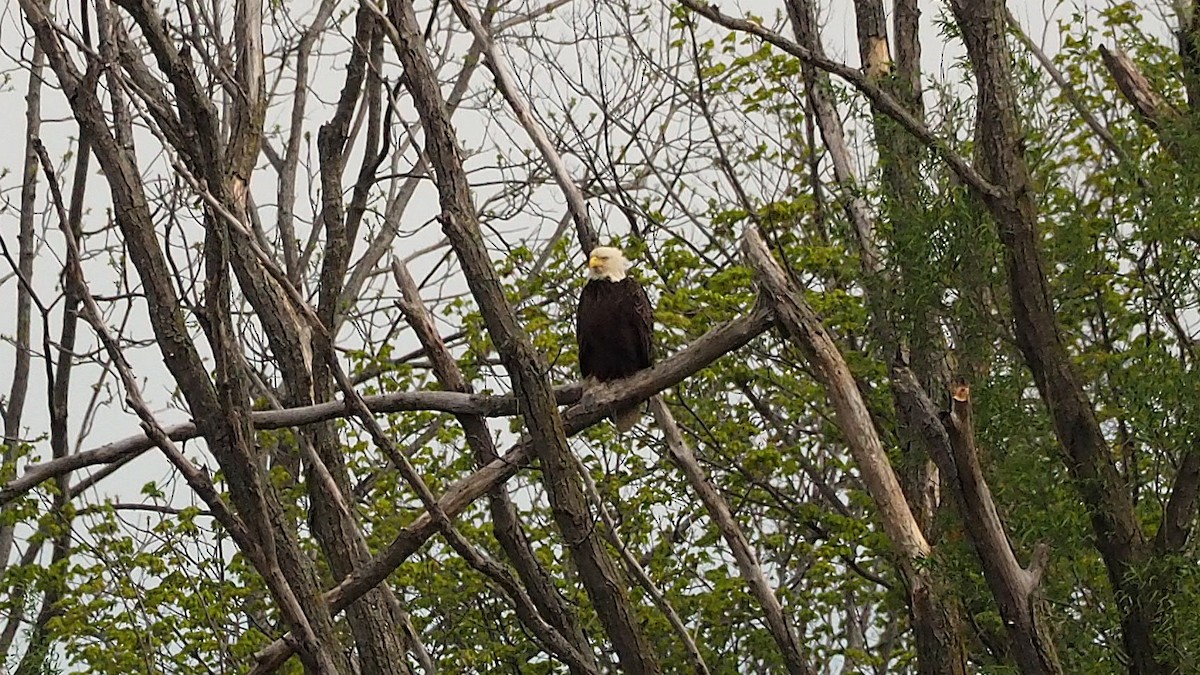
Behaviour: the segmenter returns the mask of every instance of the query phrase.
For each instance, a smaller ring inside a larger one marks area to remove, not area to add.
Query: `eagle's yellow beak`
[[[597,270],[604,266],[604,261],[600,257],[596,256],[591,256],[588,263],[588,267],[593,270]]]

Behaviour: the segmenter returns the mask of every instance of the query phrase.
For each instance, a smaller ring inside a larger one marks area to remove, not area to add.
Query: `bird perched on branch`
[[[640,284],[626,273],[631,265],[619,249],[611,247],[597,247],[589,255],[587,280],[578,303],[576,329],[581,374],[584,378],[604,382],[625,378],[652,365],[651,347],[653,326],[653,316],[649,298]],[[640,418],[641,404],[616,410],[611,416],[614,426],[622,433],[629,431]]]

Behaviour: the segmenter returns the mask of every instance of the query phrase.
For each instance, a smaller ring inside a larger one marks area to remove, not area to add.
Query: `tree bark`
[[[894,280],[883,279],[876,283],[890,319],[896,343],[881,346],[893,362],[904,354],[928,394],[944,392],[951,378],[947,349],[934,304],[915,280],[927,279],[926,262],[929,258],[927,229],[929,225],[921,210],[926,192],[919,170],[928,153],[923,145],[872,102],[872,123],[881,172],[881,210],[890,232],[890,257],[896,269]],[[896,59],[890,57],[886,15],[882,0],[855,0],[859,53],[867,76],[918,119],[925,119],[920,74],[919,8],[914,0],[901,0],[895,3],[894,36]],[[923,443],[910,441],[920,437],[902,423],[898,430],[904,454],[901,472],[903,485],[924,532],[930,532],[939,503],[941,482],[937,467]]]
[[[1160,95],[1127,55],[1119,49],[1111,50],[1101,44],[1098,49],[1103,62],[1123,96],[1134,108],[1145,122],[1156,131],[1166,128],[1182,119],[1181,114]]]
[[[351,117],[360,100],[369,117],[367,139],[359,178],[352,193],[350,212],[361,211],[358,205],[366,200],[366,189],[374,183],[381,148],[381,80],[377,75],[382,47],[382,32],[374,13],[362,6],[356,12],[355,33],[345,81],[332,118],[319,129],[317,143],[322,191],[320,220],[325,230],[325,252],[321,267],[316,314],[324,330],[309,330],[285,294],[274,288],[276,283],[261,272],[263,264],[247,254],[240,276],[262,278],[255,284],[259,292],[247,296],[259,299],[258,314],[278,317],[277,322],[263,321],[284,382],[286,406],[291,407],[333,399],[336,391],[334,378],[321,355],[331,354],[341,315],[339,302],[354,240],[355,223],[344,208],[342,178],[345,169],[346,145]],[[303,430],[298,442],[308,445],[307,485],[312,501],[308,521],[336,582],[341,582],[372,555],[346,498],[354,493],[341,441],[334,425],[328,421]],[[390,587],[384,581],[346,609],[363,671],[383,675],[407,675],[404,611]]]
[[[913,429],[920,432],[944,475],[950,482],[959,510],[1008,633],[1017,664],[1025,675],[1055,674],[1063,673],[1047,623],[1046,609],[1037,594],[1048,553],[1044,545],[1035,551],[1029,569],[1023,569],[1017,561],[982,471],[975,445],[968,388],[959,386],[954,393],[951,413],[942,414],[926,394],[916,375],[906,368],[893,369],[893,387],[896,391],[899,413]]]
[[[748,227],[743,234],[742,248],[748,263],[754,270],[760,290],[769,300],[786,335],[801,351],[812,367],[816,378],[824,387],[836,413],[837,421],[861,475],[867,491],[879,512],[882,527],[898,554],[901,573],[908,587],[910,608],[919,649],[919,668],[922,673],[945,673],[960,675],[966,672],[966,655],[961,639],[961,626],[953,603],[942,599],[943,592],[924,562],[932,552],[907,502],[855,380],[837,346],[814,311],[774,259],[754,227]]]
[[[1170,655],[1156,641],[1159,609],[1151,591],[1158,585],[1146,578],[1147,542],[1136,516],[1130,494],[1116,467],[1090,401],[1081,384],[1060,334],[1040,250],[1035,193],[1023,152],[1022,131],[1018,121],[1010,52],[1006,40],[1004,3],[998,0],[954,0],[950,5],[961,29],[978,88],[976,125],[979,162],[986,180],[1002,188],[1002,194],[982,197],[995,221],[1004,249],[1017,343],[1048,410],[1058,439],[1066,453],[1067,467],[1091,514],[1093,530],[1122,614],[1123,640],[1133,674],[1172,672]]]
[[[23,12],[59,81],[79,123],[94,143],[95,155],[109,183],[116,219],[131,259],[143,283],[150,321],[167,367],[177,381],[199,429],[224,470],[233,500],[246,521],[261,556],[250,556],[263,564],[258,569],[300,640],[300,655],[307,669],[320,673],[338,673],[342,656],[329,614],[319,600],[314,569],[290,532],[280,526],[282,510],[269,485],[265,484],[255,460],[247,392],[229,323],[227,275],[228,237],[210,218],[205,253],[208,275],[209,320],[206,327],[216,361],[217,385],[210,380],[207,367],[187,332],[166,260],[159,244],[130,140],[119,125],[110,130],[102,105],[86,82],[99,74],[99,63],[90,63],[88,74],[82,76],[69,59],[44,2],[22,0]],[[123,0],[120,4],[138,20],[178,93],[183,115],[190,115],[192,124],[186,127],[198,145],[197,151],[208,153],[209,186],[224,194],[226,173],[213,167],[222,166],[223,152],[210,109],[196,91],[190,69],[163,35],[164,25],[151,7],[135,0]]]

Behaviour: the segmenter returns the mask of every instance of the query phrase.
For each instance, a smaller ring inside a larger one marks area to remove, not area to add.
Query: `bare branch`
[[[664,436],[672,460],[684,474],[692,488],[700,498],[714,523],[730,548],[745,582],[765,613],[767,623],[790,674],[809,675],[817,672],[808,662],[791,622],[782,607],[763,571],[756,552],[747,539],[725,500],[705,473],[681,433],[670,410],[660,396],[655,395],[650,402],[652,411]]]
[[[770,310],[760,307],[745,316],[717,327],[691,345],[688,350],[675,355],[623,381],[605,386],[589,407],[578,403],[563,412],[563,424],[567,433],[575,434],[603,420],[616,407],[647,398],[676,384],[726,354],[737,350],[772,326]],[[438,524],[427,512],[406,528],[378,555],[328,592],[325,597],[333,612],[337,612],[388,576],[437,531]],[[499,458],[450,486],[437,503],[448,518],[453,518],[474,501],[505,482],[530,461],[535,451],[527,438]],[[255,655],[259,662],[255,673],[268,673],[288,658],[294,649],[288,641],[279,639]]]
[[[538,149],[567,200],[567,205],[576,225],[577,235],[585,256],[600,243],[597,235],[588,218],[587,207],[583,194],[542,127],[533,116],[528,103],[518,89],[513,75],[506,61],[493,40],[474,13],[463,0],[451,0],[451,4],[460,19],[468,28],[486,55],[486,66],[493,75],[498,89]]]
[[[714,5],[707,5],[698,0],[679,0],[682,5],[716,23],[729,29],[751,34],[814,66],[845,80],[945,161],[950,166],[963,182],[982,195],[989,197],[1000,197],[1003,193],[1001,189],[983,178],[969,162],[951,149],[947,142],[939,138],[901,104],[857,70],[819,55],[753,22],[724,14]]]
[[[1088,109],[1075,88],[1066,78],[1049,57],[1022,28],[1015,16],[1005,7],[1006,18],[1009,26],[1016,34],[1020,41],[1034,56],[1042,67],[1061,90],[1085,122],[1119,160],[1126,163],[1130,161],[1128,155],[1108,129],[1092,111]],[[1106,48],[1101,44],[1101,53],[1107,65],[1109,56]]]
[[[7,399],[0,403],[0,421],[3,425],[0,440],[0,466],[8,467],[15,464],[20,448],[21,430],[26,398],[30,384],[29,377],[32,357],[31,340],[33,290],[27,282],[32,280],[35,255],[34,227],[36,190],[38,178],[38,158],[34,145],[39,134],[42,120],[41,93],[43,82],[44,58],[41,48],[35,44],[32,56],[26,95],[26,128],[27,136],[21,188],[16,268],[13,272],[19,277],[15,304],[16,330],[13,337],[16,352],[12,366],[12,376]],[[14,541],[14,525],[5,520],[0,526],[0,574],[7,568]],[[8,513],[8,509],[0,509],[0,514]]]

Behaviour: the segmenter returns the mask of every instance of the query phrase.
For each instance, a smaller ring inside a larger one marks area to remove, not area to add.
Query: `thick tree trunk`
[[[398,56],[405,69],[407,84],[425,129],[426,149],[435,172],[442,209],[442,225],[455,251],[512,384],[513,391],[522,404],[523,419],[541,463],[552,512],[599,619],[611,639],[622,668],[629,673],[657,673],[660,667],[641,629],[622,578],[592,523],[581,481],[570,457],[565,433],[547,377],[548,366],[521,329],[501,287],[483,241],[454,132],[410,0],[394,0],[388,4]]]
[[[926,217],[921,208],[926,191],[920,176],[921,165],[928,152],[921,143],[872,102],[872,122],[882,180],[881,213],[890,233],[888,249],[895,271],[877,280],[879,313],[887,315],[894,341],[882,346],[886,357],[894,361],[904,354],[929,396],[946,391],[950,378],[947,349],[931,297],[925,294],[930,285],[919,281],[928,277],[923,265],[929,258]],[[920,72],[919,10],[914,0],[896,1],[894,40],[897,47],[894,61],[890,52],[885,8],[882,0],[854,0],[860,59],[868,78],[889,94],[916,118],[924,119]],[[927,449],[902,421],[897,430],[904,453],[900,468],[902,483],[922,530],[929,533],[939,504],[941,480]]]
[[[1017,344],[1045,402],[1057,436],[1066,453],[1067,467],[1090,513],[1097,546],[1103,558],[1122,614],[1123,641],[1130,663],[1130,672],[1141,674],[1173,672],[1168,653],[1156,641],[1159,609],[1151,592],[1158,585],[1147,578],[1148,544],[1136,517],[1130,492],[1118,471],[1089,400],[1061,338],[1039,247],[1035,194],[1023,151],[1022,130],[1018,122],[1010,52],[1006,39],[1005,6],[1001,0],[954,0],[951,5],[965,42],[978,87],[976,130],[979,162],[983,175],[1003,192],[984,200],[995,221],[1004,247]]]

